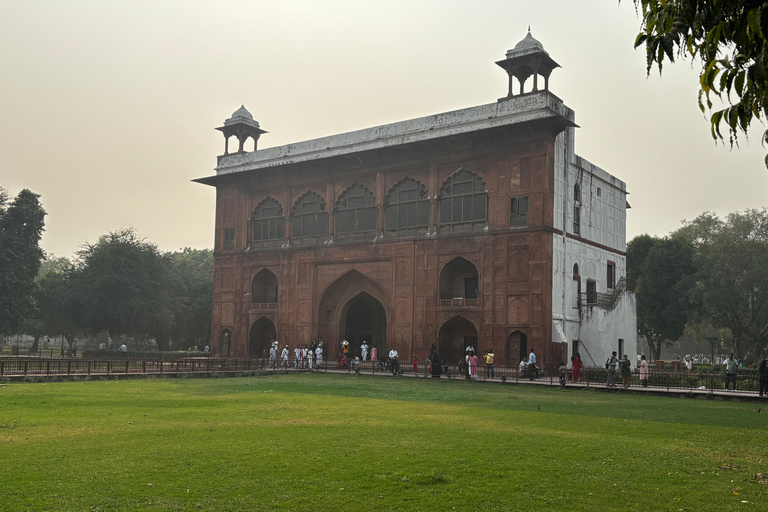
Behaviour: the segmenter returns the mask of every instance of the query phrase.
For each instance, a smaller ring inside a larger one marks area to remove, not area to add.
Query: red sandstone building
[[[493,347],[498,365],[516,365],[532,348],[543,362],[565,361],[570,351],[565,314],[561,328],[552,314],[558,300],[555,246],[568,238],[615,252],[614,260],[623,260],[623,239],[612,248],[568,232],[572,221],[560,219],[562,190],[557,192],[557,182],[565,180],[576,157],[572,153],[574,113],[549,91],[549,76],[557,65],[530,34],[497,63],[509,74],[509,94],[490,104],[274,148],[256,150],[256,142],[264,132],[243,106],[219,130],[225,134],[225,154],[219,157],[215,175],[196,181],[217,187],[213,318],[213,352],[222,355],[261,357],[274,336],[292,347],[322,336],[328,358],[336,358],[342,338],[349,341],[354,354],[364,340],[383,353],[396,346],[402,358],[425,359],[433,342],[443,358],[452,363],[461,359],[468,344],[483,352]],[[580,280],[576,299],[582,303]]]

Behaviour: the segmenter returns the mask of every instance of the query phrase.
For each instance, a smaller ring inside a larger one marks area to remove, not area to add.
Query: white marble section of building
[[[563,233],[553,236],[553,343],[568,343],[568,357],[579,351],[585,366],[602,366],[612,351],[629,355],[635,367],[637,350],[635,294],[626,290],[626,221],[627,195],[625,183],[574,153],[574,128],[569,128],[557,137],[555,155],[555,177],[554,226]]]

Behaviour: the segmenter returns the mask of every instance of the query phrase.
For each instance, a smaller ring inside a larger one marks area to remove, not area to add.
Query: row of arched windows
[[[441,187],[438,198],[438,224],[441,232],[450,233],[482,230],[487,224],[487,193],[484,182],[478,175],[462,169],[447,180]],[[425,185],[411,178],[405,178],[396,184],[386,196],[384,205],[385,225],[385,235],[393,237],[425,234],[429,230],[431,205]],[[374,195],[370,190],[359,184],[354,184],[339,197],[334,206],[334,237],[339,242],[370,240],[376,237],[378,225],[378,209]],[[297,200],[292,210],[291,223],[291,238],[293,243],[299,245],[312,245],[324,242],[328,235],[329,217],[324,200],[316,192],[308,191]],[[281,204],[269,196],[257,206],[252,215],[252,246],[259,248],[278,246],[283,243],[286,233],[286,219]]]

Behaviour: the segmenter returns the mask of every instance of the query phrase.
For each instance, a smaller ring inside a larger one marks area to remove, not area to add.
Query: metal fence
[[[121,357],[102,357],[96,358],[76,357],[0,357],[0,377],[93,376],[148,375],[169,375],[232,373],[260,371],[271,372],[307,370],[322,372],[335,372],[369,374],[386,374],[410,377],[433,378],[432,370],[428,363],[416,363],[399,361],[397,367],[390,361],[372,361],[343,363],[333,360],[325,360],[319,365],[313,363],[311,369],[308,361],[276,361],[260,358],[191,357],[183,358],[132,357],[128,355]],[[723,391],[728,380],[729,391],[740,393],[758,393],[761,378],[753,373],[744,373],[731,376],[721,373],[692,373],[651,370],[645,385],[636,370],[629,375],[629,387],[635,388],[642,387],[671,390]],[[478,365],[476,376],[472,377],[466,368],[455,365],[441,365],[439,378],[510,382],[534,382],[539,384],[556,386],[561,385],[559,372],[553,368],[541,368],[534,372],[501,366],[494,366],[492,371],[484,365]],[[592,367],[584,369],[582,378],[575,382],[570,370],[565,373],[565,386],[574,385],[588,387],[605,387],[608,377],[608,369]],[[615,383],[617,388],[622,387],[622,375],[616,370]]]

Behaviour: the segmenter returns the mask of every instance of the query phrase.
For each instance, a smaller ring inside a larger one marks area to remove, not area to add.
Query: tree
[[[124,229],[102,236],[95,245],[88,244],[79,252],[72,277],[82,311],[82,321],[85,328],[92,333],[107,331],[113,336],[126,335],[140,338],[155,337],[161,349],[167,349],[167,340],[172,328],[179,287],[169,257],[159,252],[158,247],[142,238],[132,229]]]
[[[725,140],[720,126],[726,124],[731,147],[737,142],[739,132],[745,134],[753,119],[768,120],[768,14],[768,3],[760,0],[633,0],[643,16],[641,30],[636,39],[635,48],[645,43],[648,74],[655,65],[661,73],[665,57],[674,63],[675,55],[701,59],[699,103],[702,112],[709,110],[712,136],[716,140]],[[728,107],[713,111],[713,96],[728,103]],[[763,134],[763,143],[768,142],[768,129]],[[768,167],[768,155],[764,161]]]
[[[692,290],[691,297],[700,314],[709,320],[712,325],[730,330],[732,336],[731,348],[737,356],[746,356],[748,360],[754,360],[765,352],[768,347],[768,264],[765,259],[768,252],[768,211],[764,209],[733,213],[723,220],[710,213],[706,213],[687,223],[675,233],[675,237],[688,240],[695,247],[696,283]]]
[[[201,346],[210,342],[212,311],[213,279],[213,253],[209,250],[198,250],[186,248],[179,252],[175,252],[170,255],[180,286],[174,325],[170,335],[179,348],[187,348],[197,345]]]
[[[46,214],[39,200],[39,195],[24,188],[9,204],[9,197],[6,191],[0,187],[0,333],[16,331],[20,323],[32,312],[34,304],[32,295],[35,281],[44,253],[39,244],[44,227],[44,218]]]
[[[44,261],[41,270],[41,274],[36,287],[35,298],[37,305],[37,316],[42,323],[44,332],[49,336],[64,336],[70,347],[78,333],[82,330],[83,317],[81,304],[73,277],[75,270],[73,264],[66,258],[56,258],[50,257]],[[62,346],[62,356],[64,351]]]
[[[652,349],[652,358],[658,359],[663,344],[678,340],[683,334],[691,307],[687,292],[690,288],[695,270],[693,263],[693,246],[684,239],[658,238],[643,235],[632,240],[627,247],[628,275],[636,278],[637,315],[638,333],[647,339]]]

